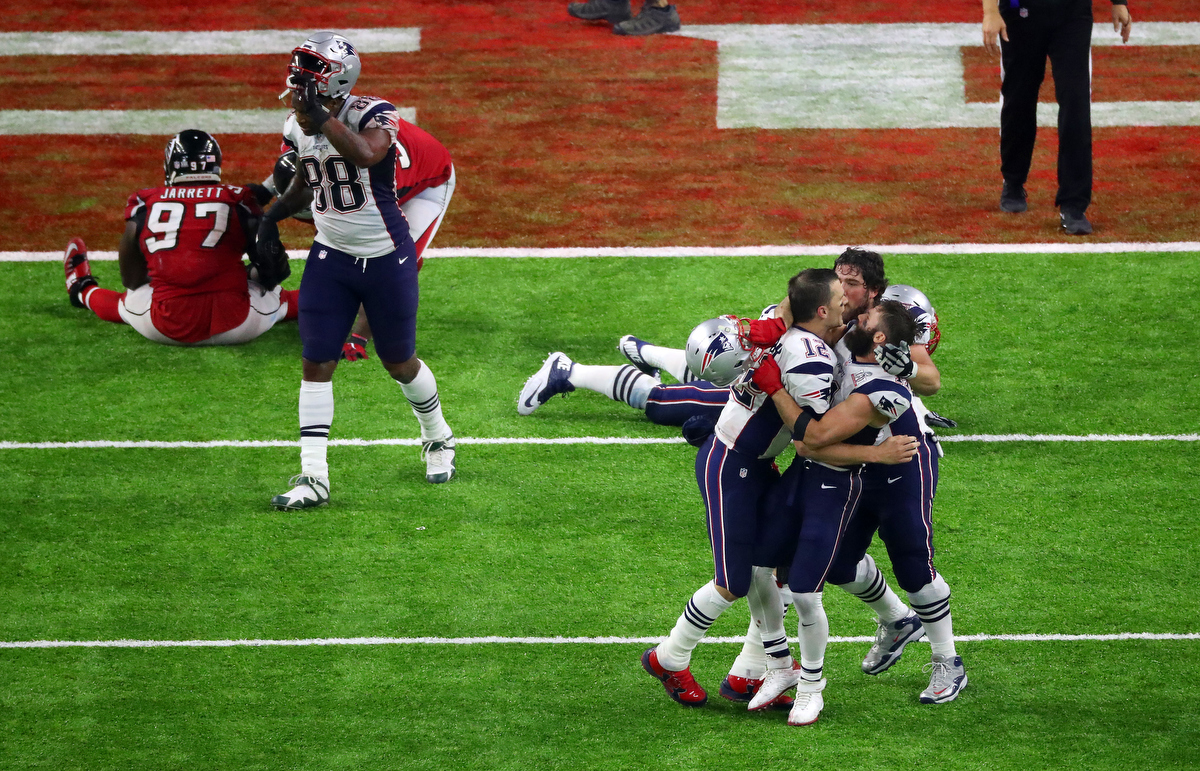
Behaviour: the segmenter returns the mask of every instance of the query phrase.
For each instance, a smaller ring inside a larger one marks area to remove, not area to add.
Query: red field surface
[[[338,6],[338,23],[346,27],[421,26],[419,53],[366,55],[358,92],[377,94],[417,110],[418,122],[451,148],[460,184],[435,246],[739,245],[781,243],[1061,241],[1053,205],[1056,132],[1041,130],[1030,183],[1030,213],[1018,218],[995,210],[1000,182],[995,129],[881,130],[720,130],[716,129],[717,44],[680,37],[624,39],[566,16],[565,2],[487,3],[377,2]],[[9,226],[4,249],[57,250],[73,235],[82,235],[94,249],[115,249],[126,195],[161,179],[162,136],[0,136],[0,212]],[[78,110],[272,107],[283,77],[283,56],[198,57],[94,56],[11,57],[4,80],[10,108]],[[1092,215],[1098,241],[1174,241],[1200,238],[1200,127],[1095,129],[1096,183]],[[177,4],[150,4],[132,18],[123,3],[100,2],[8,13],[0,22],[3,31],[35,30],[323,28],[328,22],[328,7],[217,1],[199,16]],[[860,1],[831,4],[680,2],[683,23],[978,22],[977,2],[938,3],[935,19],[926,5]],[[1095,100],[1200,100],[1200,48],[1131,46],[1095,49]],[[221,135],[227,182],[258,181],[269,171],[279,142],[267,135]],[[968,100],[995,101],[999,67],[979,49],[964,50]],[[1200,21],[1200,5],[1149,0],[1133,4],[1135,44],[1140,21]],[[1108,0],[1096,3],[1097,20],[1108,19]],[[286,230],[299,244],[306,231]]]

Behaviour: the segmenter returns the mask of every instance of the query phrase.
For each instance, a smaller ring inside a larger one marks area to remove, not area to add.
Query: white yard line
[[[0,56],[96,55],[241,55],[288,54],[312,33],[312,28],[299,29],[213,31],[205,32],[156,31],[18,32],[0,33]],[[420,50],[420,27],[351,29],[336,30],[349,39],[362,53],[411,52]]]
[[[795,245],[780,245],[709,247],[570,247],[552,248],[518,247],[477,248],[461,247],[430,248],[423,253],[426,258],[472,257],[487,258],[687,257],[707,257],[837,256],[847,245]],[[1159,253],[1200,252],[1200,241],[1186,242],[1121,242],[1099,243],[1063,242],[996,244],[985,243],[941,244],[865,244],[857,246],[884,254],[934,255],[1037,254],[1087,254],[1149,252]],[[64,252],[58,251],[0,251],[0,262],[60,262]],[[97,261],[116,261],[116,251],[90,251],[88,258]],[[308,250],[288,250],[291,259],[305,259]]]
[[[220,448],[292,448],[300,446],[297,440],[220,440],[198,441],[112,440],[81,440],[60,442],[26,442],[0,441],[0,450],[29,449],[188,449]],[[1093,442],[1200,442],[1200,434],[1113,434],[1064,435],[1058,434],[982,434],[969,435],[940,436],[939,441],[946,443],[1000,443],[1023,442],[1068,443]],[[682,437],[659,438],[653,437],[605,437],[584,436],[548,438],[539,437],[455,438],[460,445],[672,445],[685,443]],[[373,439],[347,438],[330,440],[328,445],[337,447],[396,446],[420,446],[421,440],[414,438],[393,438]]]
[[[490,644],[541,645],[573,644],[592,645],[655,644],[663,642],[664,637],[514,637],[488,636],[484,637],[369,637],[345,638],[202,640],[127,640],[64,641],[58,640],[0,641],[0,648],[79,648],[264,647],[402,645],[486,645]],[[1065,642],[1155,640],[1200,640],[1200,633],[1117,633],[1109,634],[980,634],[955,636],[957,642],[1001,641],[1006,642]],[[868,636],[830,637],[829,643],[870,643],[875,638]],[[743,637],[714,637],[701,639],[702,644],[739,644],[745,641]]]

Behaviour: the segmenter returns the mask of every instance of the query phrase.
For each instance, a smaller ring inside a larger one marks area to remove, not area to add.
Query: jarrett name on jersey
[[[753,385],[753,371],[749,371],[731,389],[731,395],[716,425],[716,436],[728,447],[749,456],[764,459],[774,458],[785,449],[792,439],[792,433],[783,423],[770,397]],[[837,359],[818,335],[798,327],[791,327],[771,350],[781,371],[783,386],[802,409],[809,408],[819,417],[830,408],[836,386],[834,376]]]
[[[410,236],[408,223],[399,206],[396,191],[396,169],[400,147],[397,141],[400,118],[395,107],[385,100],[374,97],[348,95],[342,109],[336,117],[356,133],[375,128],[387,131],[392,144],[383,160],[366,169],[361,169],[340,155],[324,135],[305,136],[292,114],[288,117],[284,131],[284,145],[294,148],[298,155],[298,172],[313,191],[312,213],[317,232],[315,241],[359,258],[377,257],[393,252]]]

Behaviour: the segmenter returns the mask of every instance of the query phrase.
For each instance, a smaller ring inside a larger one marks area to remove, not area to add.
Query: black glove
[[[314,127],[319,130],[331,117],[330,113],[320,104],[320,97],[316,81],[310,77],[304,77],[299,79],[293,94],[293,101],[298,110],[305,114]]]
[[[930,411],[926,416],[926,423],[930,426],[942,428],[956,428],[958,424],[954,420],[942,416],[934,412]]]
[[[250,265],[257,274],[257,282],[269,290],[277,286],[290,276],[290,267],[286,250],[280,240],[277,222],[265,215],[260,221],[256,239],[255,256]]]
[[[873,349],[877,361],[885,371],[899,378],[906,379],[911,378],[917,372],[917,366],[912,360],[908,343],[902,341],[898,344],[886,343]]]
[[[266,186],[256,183],[250,183],[245,186],[249,189],[259,206],[263,206],[276,196]]]

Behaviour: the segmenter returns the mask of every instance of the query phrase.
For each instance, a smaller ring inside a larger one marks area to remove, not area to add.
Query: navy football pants
[[[419,295],[414,245],[410,237],[393,253],[363,260],[315,241],[308,256],[299,294],[299,327],[305,359],[314,362],[334,361],[340,358],[342,346],[349,334],[361,303],[369,322],[377,354],[384,362],[397,363],[406,361],[414,355],[416,322]]]

